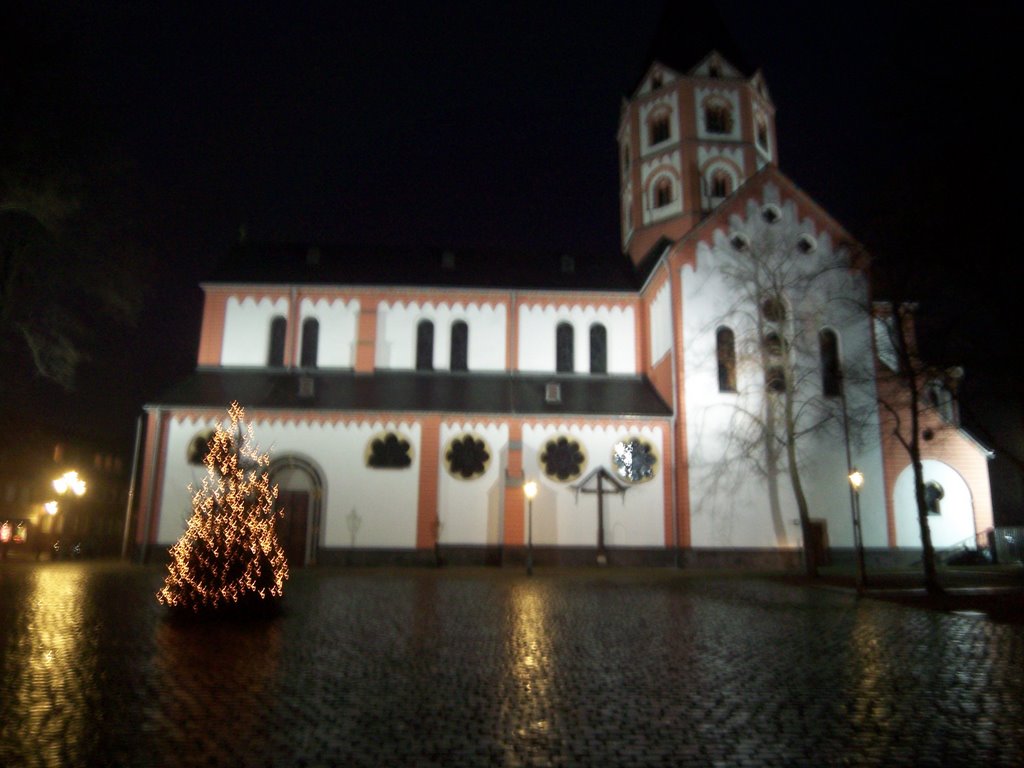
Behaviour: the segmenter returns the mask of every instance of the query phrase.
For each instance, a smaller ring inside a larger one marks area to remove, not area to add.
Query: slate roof
[[[621,254],[567,254],[559,252],[516,252],[497,249],[448,249],[433,247],[394,248],[351,245],[329,245],[245,242],[236,245],[220,261],[204,282],[221,283],[302,285],[352,285],[630,291],[635,291],[639,284],[627,257]],[[564,256],[571,260],[572,271],[563,270]]]
[[[350,371],[324,372],[277,371],[262,369],[203,368],[168,391],[154,406],[225,408],[233,399],[252,409],[373,412],[379,411],[562,416],[567,415],[623,417],[666,417],[672,413],[646,377],[624,376],[386,371],[360,375]],[[545,402],[545,386],[553,381],[561,384],[561,403]],[[300,381],[303,377],[313,380],[312,396],[300,397]]]

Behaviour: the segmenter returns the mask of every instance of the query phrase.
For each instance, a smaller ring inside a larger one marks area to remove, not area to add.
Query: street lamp
[[[528,530],[527,553],[527,576],[532,575],[533,563],[532,540],[532,507],[533,499],[537,496],[538,487],[536,481],[529,481],[522,486],[528,502]]]
[[[61,476],[52,481],[53,488],[62,497],[68,497],[68,511],[71,507],[70,500],[74,497],[81,497],[86,493],[87,485],[85,481],[79,477],[77,471],[70,470],[66,472]],[[56,502],[53,502],[55,509],[51,512],[47,507],[47,512],[52,515],[56,514],[57,509]],[[59,533],[63,534],[63,527],[64,520],[62,520]],[[72,521],[71,524],[73,528],[78,524]],[[69,513],[65,512],[64,518],[66,519]]]
[[[854,466],[849,473],[848,478],[851,488],[854,542],[856,550],[857,562],[857,573],[856,584],[858,592],[862,592],[866,584],[864,549],[862,535],[859,496],[860,489],[864,483],[865,477],[863,473]]]

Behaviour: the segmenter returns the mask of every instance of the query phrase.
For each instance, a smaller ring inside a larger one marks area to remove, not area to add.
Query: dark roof
[[[638,74],[635,81],[634,91],[654,61],[658,61],[684,75],[708,55],[715,49],[730,63],[746,75],[751,76],[754,70],[729,30],[713,3],[707,1],[694,3],[681,0],[667,0],[659,21],[644,64],[644,71]]]
[[[470,374],[399,371],[382,371],[362,375],[350,371],[310,372],[218,368],[200,370],[165,393],[155,405],[183,407],[226,407],[233,399],[252,409],[267,409],[368,412],[379,411],[507,414],[665,417],[672,413],[646,378],[630,376],[592,376],[479,373]],[[561,385],[561,403],[546,403],[545,386],[553,381]],[[312,379],[312,396],[300,397],[300,379]]]
[[[620,254],[601,255],[552,252],[514,252],[495,249],[448,249],[433,247],[389,248],[385,247],[244,242],[233,247],[207,278],[207,282],[292,284],[377,285],[394,286],[609,290],[636,290],[637,283],[628,258]]]

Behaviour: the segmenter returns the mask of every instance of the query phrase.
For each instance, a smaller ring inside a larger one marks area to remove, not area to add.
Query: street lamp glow
[[[64,495],[70,491],[77,496],[81,496],[85,494],[86,490],[86,482],[79,477],[77,471],[69,471],[53,481],[53,487],[59,494]]]
[[[531,500],[536,497],[538,491],[538,487],[536,481],[530,481],[525,483],[523,487],[524,493],[526,495],[527,499]]]
[[[848,476],[851,485],[855,491],[859,491],[864,482],[864,474],[857,469],[855,467]]]
[[[43,506],[45,511],[51,516],[56,515],[59,509],[57,501],[53,500],[53,501],[46,502]]]

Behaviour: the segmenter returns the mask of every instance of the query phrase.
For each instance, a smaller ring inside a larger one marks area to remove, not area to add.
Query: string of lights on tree
[[[229,424],[218,426],[210,439],[209,450],[203,462],[208,472],[200,487],[188,486],[192,497],[192,515],[182,536],[170,549],[169,573],[156,598],[164,605],[201,612],[254,605],[283,596],[283,583],[288,577],[287,559],[277,537],[275,522],[280,512],[274,511],[279,488],[269,482],[269,455],[260,452],[255,442],[251,425],[243,426],[244,410],[236,401],[228,409]]]

